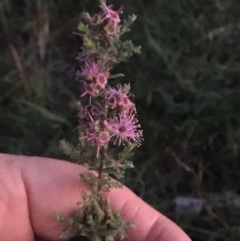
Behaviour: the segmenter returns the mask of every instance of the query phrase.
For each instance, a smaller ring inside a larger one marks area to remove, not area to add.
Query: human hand
[[[57,212],[69,217],[76,207],[76,203],[81,199],[81,192],[89,190],[88,186],[80,181],[79,174],[87,170],[82,166],[67,162],[47,158],[19,156],[4,154],[0,154],[0,241],[34,241],[34,235],[37,235],[45,240],[58,240],[64,226],[55,219],[53,213]],[[111,201],[114,209],[120,210],[124,219],[128,221],[134,221],[137,227],[129,229],[127,240],[138,241],[190,241],[186,234],[176,225],[171,221],[144,202],[127,188],[115,189],[105,196]]]

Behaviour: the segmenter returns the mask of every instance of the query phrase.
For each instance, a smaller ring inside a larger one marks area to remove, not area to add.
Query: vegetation
[[[135,162],[136,168],[129,172],[125,182],[129,187],[150,204],[171,218],[175,219],[173,200],[177,195],[190,195],[207,200],[204,210],[198,215],[191,215],[177,221],[195,241],[203,241],[235,240],[239,239],[240,216],[237,209],[233,214],[224,205],[240,195],[240,127],[240,53],[240,14],[240,6],[238,0],[225,1],[221,0],[130,0],[121,2],[113,0],[110,3],[120,7],[123,3],[125,16],[134,13],[138,16],[131,39],[142,46],[142,55],[131,58],[127,63],[123,63],[115,69],[116,73],[125,72],[126,80],[131,83],[145,140],[142,147],[135,152]],[[59,140],[64,138],[73,143],[77,141],[77,133],[73,130],[77,125],[77,116],[78,82],[74,81],[76,71],[79,67],[75,57],[80,48],[81,39],[71,33],[76,31],[80,13],[91,8],[93,13],[99,1],[75,0],[68,1],[58,0],[26,0],[22,1],[2,0],[0,4],[0,18],[1,24],[0,43],[0,152],[66,158],[59,148]]]

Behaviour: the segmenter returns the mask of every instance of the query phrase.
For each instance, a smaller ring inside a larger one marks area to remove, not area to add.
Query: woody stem
[[[105,124],[104,123],[107,119],[107,110],[108,112],[107,105],[107,100],[106,91],[104,88],[103,97],[103,110],[101,124],[101,128],[103,132],[105,128]],[[98,177],[99,178],[98,189],[99,193],[101,191],[102,185],[101,183],[102,177],[104,166],[104,159],[102,154],[101,156],[101,151],[103,147],[102,147],[99,152],[100,152],[100,163],[98,173],[99,174]]]

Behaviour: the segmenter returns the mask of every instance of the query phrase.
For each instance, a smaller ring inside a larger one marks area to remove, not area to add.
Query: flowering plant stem
[[[77,59],[79,60],[82,66],[81,70],[77,72],[77,81],[79,81],[81,90],[81,100],[79,103],[79,111],[78,115],[79,121],[79,142],[77,146],[72,145],[66,141],[61,141],[61,147],[65,153],[69,155],[79,163],[85,165],[89,171],[81,174],[81,179],[91,187],[91,193],[87,193],[83,192],[82,199],[77,208],[72,218],[68,219],[60,215],[56,215],[59,221],[66,222],[66,227],[63,232],[61,237],[66,240],[73,234],[84,236],[93,241],[108,241],[121,240],[125,238],[127,229],[134,225],[132,222],[125,222],[121,217],[120,211],[113,210],[109,200],[105,199],[103,194],[110,191],[111,188],[121,188],[122,184],[112,178],[119,179],[124,177],[125,169],[134,167],[130,160],[133,149],[141,144],[142,136],[142,132],[136,116],[136,108],[131,99],[130,88],[130,84],[120,85],[116,87],[111,87],[111,79],[124,76],[120,74],[111,75],[110,72],[116,64],[124,61],[135,53],[140,53],[140,47],[135,47],[130,40],[121,41],[121,36],[128,31],[130,26],[136,19],[135,15],[130,16],[121,23],[120,14],[122,13],[122,9],[115,11],[112,7],[107,5],[106,1],[100,0],[100,5],[101,11],[93,16],[88,13],[83,13],[82,20],[79,24],[78,29],[83,41],[82,50]]]

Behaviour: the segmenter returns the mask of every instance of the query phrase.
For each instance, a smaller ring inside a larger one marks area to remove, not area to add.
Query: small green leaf
[[[89,32],[89,30],[88,26],[84,24],[81,22],[78,24],[78,29],[80,32],[87,33]]]
[[[115,79],[120,77],[124,77],[126,76],[122,73],[117,73],[119,74],[114,74],[109,77],[109,79]]]
[[[65,217],[60,214],[56,212],[55,211],[54,216],[59,222],[65,222],[66,221]]]
[[[25,105],[34,110],[38,112],[43,116],[48,119],[62,123],[69,124],[70,124],[69,121],[68,121],[64,118],[55,114],[54,114],[45,108],[41,106],[37,105],[36,104],[25,100],[19,99],[13,99],[17,102]]]

